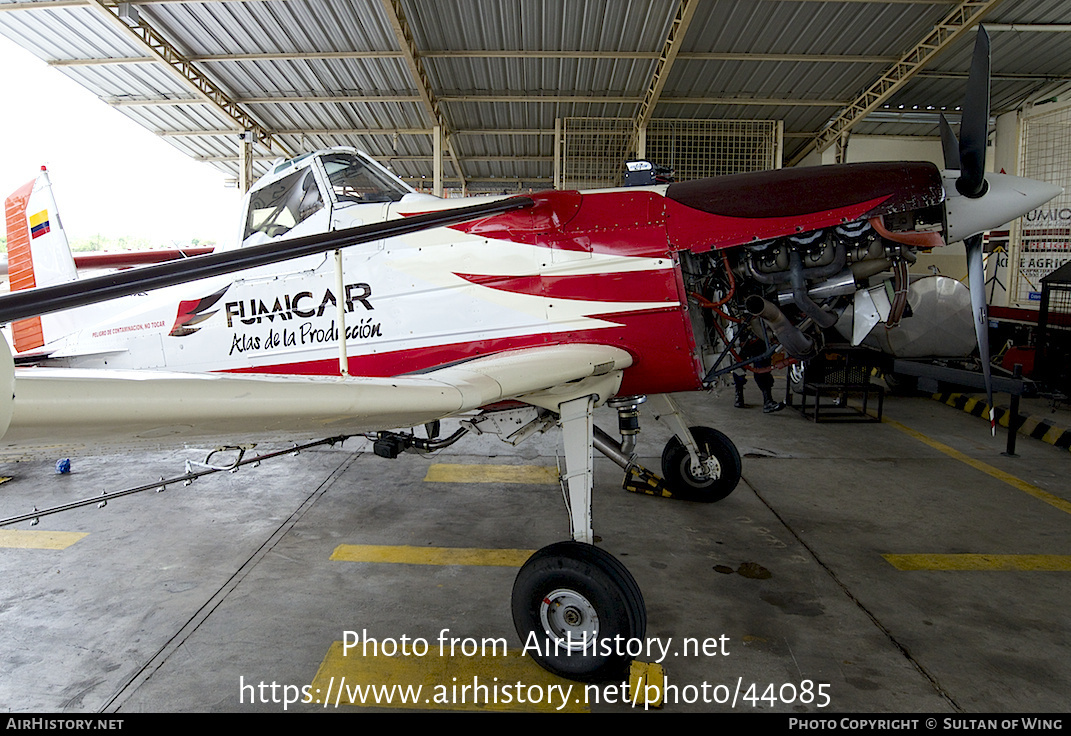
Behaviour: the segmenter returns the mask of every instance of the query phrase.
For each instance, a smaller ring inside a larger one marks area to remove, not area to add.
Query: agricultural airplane
[[[602,643],[644,636],[647,615],[639,587],[622,563],[592,544],[591,509],[593,447],[626,469],[626,488],[712,502],[730,494],[741,476],[741,457],[729,438],[714,429],[688,426],[668,393],[705,389],[716,375],[754,361],[737,354],[730,334],[750,329],[798,361],[813,355],[835,324],[859,343],[870,333],[909,324],[907,266],[918,250],[966,239],[975,312],[984,328],[980,234],[1046,202],[1060,191],[1047,183],[984,173],[988,96],[988,42],[980,31],[959,142],[951,142],[945,173],[928,163],[871,163],[778,170],[687,182],[585,192],[551,191],[524,196],[444,200],[416,192],[365,154],[351,149],[322,150],[276,164],[247,194],[240,244],[216,253],[79,280],[44,180],[18,191],[7,203],[12,295],[0,297],[0,322],[12,322],[16,355],[0,346],[0,457],[43,447],[180,442],[190,438],[321,437],[369,433],[377,456],[441,449],[469,432],[494,434],[514,444],[557,424],[562,427],[571,540],[542,548],[521,568],[513,588],[512,609],[518,634],[560,644],[540,647],[542,666],[564,676],[592,681],[620,673],[627,656]],[[660,477],[638,463],[634,450],[639,405],[643,400],[675,434],[663,451]],[[619,411],[621,441],[593,425],[593,409],[605,403]],[[440,438],[438,420],[461,416],[461,429]]]

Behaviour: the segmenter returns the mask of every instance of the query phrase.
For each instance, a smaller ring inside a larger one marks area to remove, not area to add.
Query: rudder
[[[8,262],[10,289],[14,291],[77,281],[77,270],[60,220],[46,169],[42,167],[41,174],[34,180],[19,188],[4,200],[8,242]],[[18,320],[12,324],[13,348],[20,353],[36,349],[72,331],[73,327],[67,315],[60,314]]]

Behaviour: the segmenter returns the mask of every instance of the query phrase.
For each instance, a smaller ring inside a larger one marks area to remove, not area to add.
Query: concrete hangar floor
[[[0,704],[13,712],[324,711],[468,709],[627,711],[618,682],[588,692],[544,672],[522,655],[508,600],[516,569],[527,552],[568,537],[567,518],[555,480],[556,435],[550,434],[515,447],[471,436],[433,457],[376,458],[363,442],[310,451],[177,487],[65,513],[1,531]],[[732,495],[715,505],[670,501],[624,492],[618,467],[596,455],[595,529],[603,547],[627,564],[645,594],[651,647],[637,659],[662,662],[669,686],[662,712],[1066,712],[1071,684],[1071,586],[1064,584],[1071,565],[1071,458],[1066,450],[1020,437],[1017,458],[1003,457],[1004,438],[991,439],[983,421],[926,397],[888,397],[882,424],[813,424],[790,409],[776,414],[734,409],[727,393],[684,398],[691,421],[718,427],[734,438],[743,455],[743,481]],[[52,463],[6,465],[0,492],[0,514],[8,516],[181,473],[186,451],[75,459],[71,475],[56,475]],[[639,446],[654,468],[668,433],[645,418]],[[391,650],[391,657],[342,646],[349,636]],[[357,690],[408,683],[423,686],[417,698],[403,691]],[[486,643],[505,640],[510,656]],[[614,428],[609,411],[598,423]]]

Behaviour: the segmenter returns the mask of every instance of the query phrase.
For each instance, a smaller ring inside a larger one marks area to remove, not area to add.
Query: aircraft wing
[[[218,440],[231,445],[253,440],[314,438],[414,426],[512,398],[555,409],[558,401],[597,392],[604,401],[616,391],[623,370],[633,362],[626,351],[610,346],[577,344],[535,347],[504,352],[420,374],[386,378],[208,374],[44,368],[19,368],[1,379],[13,382],[13,399],[0,405],[0,458],[39,457],[44,449],[54,454],[107,446],[176,445],[188,441]]]

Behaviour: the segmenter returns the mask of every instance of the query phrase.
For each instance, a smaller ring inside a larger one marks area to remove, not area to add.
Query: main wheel
[[[571,679],[594,682],[624,675],[631,659],[627,652],[629,640],[642,640],[646,630],[646,611],[642,595],[634,579],[621,562],[603,550],[588,544],[568,541],[545,546],[530,557],[518,572],[512,591],[512,611],[515,627],[523,643],[524,651],[550,672]]]
[[[662,456],[662,466],[663,476],[672,494],[679,499],[703,502],[716,502],[728,496],[738,484],[742,471],[742,463],[739,452],[733,443],[725,434],[708,427],[697,426],[689,428],[701,454],[707,457],[704,476],[698,476],[692,472],[690,455],[679,438],[674,437],[666,444]]]

